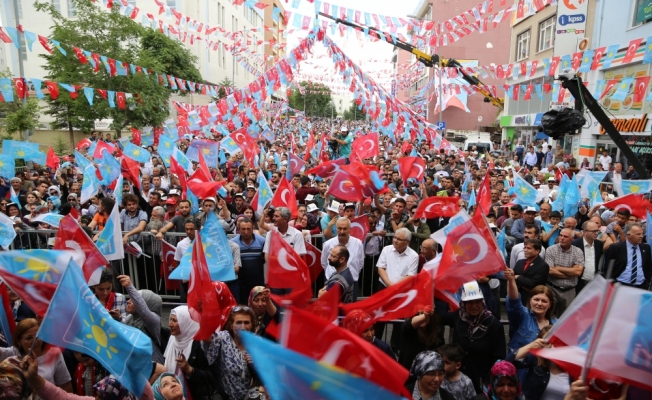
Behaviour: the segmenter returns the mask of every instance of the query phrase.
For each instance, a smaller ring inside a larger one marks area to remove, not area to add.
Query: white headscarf
[[[166,371],[175,374],[177,365],[176,360],[177,355],[182,352],[188,361],[192,349],[193,339],[199,328],[199,323],[191,319],[188,307],[186,306],[179,306],[171,311],[171,315],[176,316],[180,332],[178,335],[171,336],[169,340],[164,354]]]

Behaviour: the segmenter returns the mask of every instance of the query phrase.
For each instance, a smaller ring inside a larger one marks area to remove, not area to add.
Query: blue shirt
[[[349,157],[351,153],[351,144],[353,140],[353,136],[349,132],[342,140],[346,142],[346,144],[340,144],[339,147],[339,153],[340,157]]]
[[[254,233],[253,241],[248,245],[241,240],[240,234],[230,240],[240,247],[240,256],[242,265],[238,275],[238,281],[243,284],[258,285],[264,286],[265,281],[264,272],[264,259],[263,250],[265,242],[265,238]]]
[[[632,257],[634,245],[633,245],[628,241],[626,241],[627,255],[627,266],[625,270],[617,279],[619,281],[627,284],[631,284],[631,279],[633,268],[634,267],[636,268],[637,273],[635,285],[643,285],[645,277],[642,268],[642,257],[640,248],[640,244],[636,246],[636,254],[637,256],[636,265],[632,266]]]
[[[535,314],[529,309],[522,305],[520,293],[517,299],[506,298],[506,307],[510,328],[513,333],[508,345],[508,352],[515,352],[522,347],[533,342],[537,337],[540,331]],[[557,321],[553,318],[550,322],[553,324]]]
[[[510,232],[512,236],[520,241],[524,241],[524,232],[526,224],[525,219],[521,218],[513,222],[513,224]],[[541,222],[538,220],[534,220],[533,223],[541,231]]]
[[[329,222],[331,221],[331,217],[327,213],[321,218],[320,222],[322,233],[326,230],[327,227]],[[332,224],[332,231],[333,235],[337,236],[337,229],[336,224]]]

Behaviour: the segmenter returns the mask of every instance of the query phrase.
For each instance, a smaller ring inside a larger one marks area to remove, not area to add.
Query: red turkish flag
[[[174,262],[174,258],[176,247],[163,240],[162,243],[162,258],[160,266],[160,275],[164,278],[166,290],[179,290],[180,286],[180,280],[169,280],[169,275],[173,270]]]
[[[76,221],[80,221],[79,220],[81,216],[77,210],[78,209],[74,208],[75,207],[71,208],[70,213],[71,217]]]
[[[615,212],[622,208],[628,209],[631,214],[639,218],[646,218],[646,211],[650,209],[652,213],[652,203],[648,200],[645,199],[643,194],[632,194],[634,193],[619,197],[611,201],[604,203],[603,206],[610,208]]]
[[[321,262],[322,251],[308,242],[305,243],[306,249],[306,253],[302,256],[310,272],[311,284],[315,282],[320,275],[324,271]]]
[[[533,0],[533,2],[536,8],[537,12],[541,11],[544,7],[545,9],[545,4],[543,0]]]
[[[187,181],[186,171],[179,165],[176,159],[172,156],[170,156],[170,169],[171,173],[177,175],[178,179],[179,179],[182,190],[182,199],[186,199],[186,195]]]
[[[492,233],[486,222],[482,213],[476,213],[470,220],[455,228],[447,237],[441,261],[435,275],[436,286],[442,290],[456,291],[465,283],[500,271],[506,268],[505,262],[502,253],[498,248]]]
[[[192,252],[192,266],[190,274],[187,298],[187,302],[191,318],[201,325],[194,337],[195,340],[208,340],[221,323],[221,312],[213,286],[211,281],[201,236],[200,231],[196,231]]]
[[[229,135],[238,145],[242,151],[245,159],[249,161],[250,165],[254,165],[256,164],[255,160],[260,151],[260,149],[256,142],[256,140],[249,135],[244,127],[235,131]]]
[[[642,38],[638,38],[630,41],[628,48],[621,62],[623,65],[631,62],[636,54],[637,51],[643,39]]]
[[[116,92],[116,94],[117,104],[120,109],[125,109],[126,107],[126,100],[125,93],[123,92]]]
[[[110,73],[111,76],[115,76],[117,75],[116,60],[111,58],[108,58],[108,61]]]
[[[57,285],[52,283],[37,281],[13,274],[0,268],[0,277],[27,305],[32,310],[40,317],[44,317],[56,289]],[[13,312],[6,316],[12,315],[13,318]]]
[[[46,158],[46,166],[49,167],[54,170],[58,169],[60,164],[60,160],[58,156],[56,155],[51,147],[48,147],[48,150]]]
[[[2,306],[4,310],[7,317],[8,323],[9,324],[8,328],[12,335],[16,327],[16,323],[14,318],[12,309],[11,304],[5,283],[0,283],[0,297],[2,301]]]
[[[89,63],[88,62],[88,60],[84,54],[82,49],[73,46],[73,50],[79,61],[83,64]]]
[[[134,160],[127,156],[124,156],[121,160],[121,170],[123,177],[129,180],[133,184],[141,191],[141,187],[139,179],[140,167],[138,162]]]
[[[300,304],[307,303],[312,295],[310,272],[307,266],[300,255],[287,243],[275,228],[268,234],[272,235],[270,239],[270,248],[275,250],[268,253],[268,285],[270,288],[285,289],[292,289],[290,294],[284,296],[272,295],[277,301],[290,300],[295,304],[300,303]]]
[[[379,321],[390,321],[394,319],[407,318],[412,317],[420,311],[427,310],[432,310],[433,304],[433,286],[430,274],[425,270],[420,273],[402,280],[398,283],[372,295],[364,300],[349,304],[342,304],[341,307],[345,314],[348,314],[354,310],[359,309],[364,311],[372,317],[371,323]]]
[[[531,68],[530,77],[534,77],[535,74],[537,69],[538,64],[538,60],[533,60],[531,64]]]
[[[322,178],[328,178],[334,176],[337,172],[341,170],[341,166],[345,165],[346,159],[343,158],[339,159],[323,162],[309,170],[304,173],[307,175],[313,174]],[[322,144],[322,153],[324,150],[325,144]]]
[[[199,168],[188,178],[187,184],[191,191],[200,199],[205,199],[209,197],[215,197],[218,190],[223,186],[223,182],[215,182],[210,179],[210,177],[206,177],[206,173]]]
[[[410,157],[403,157],[399,158],[398,162],[398,166],[399,172],[403,181],[404,186],[407,187],[407,180],[410,178],[415,178],[419,182],[423,181],[425,169],[425,164],[424,160],[420,157],[416,156]]]
[[[517,18],[519,19],[524,17],[524,0],[520,0],[518,1],[517,10]]]
[[[636,80],[635,87],[633,95],[633,101],[636,103],[643,102],[647,89],[650,80],[650,76],[644,76],[642,77],[637,77]]]
[[[287,347],[304,355],[324,363],[341,368],[366,379],[384,388],[393,393],[409,397],[403,386],[408,377],[409,373],[403,366],[376,347],[359,336],[307,311],[292,307],[289,312],[290,318],[285,319],[283,323],[291,324],[286,330],[289,334],[287,342]]]
[[[448,197],[433,196],[424,199],[420,201],[413,218],[427,218],[427,219],[443,217],[451,217],[457,214],[460,210],[459,202],[461,198],[457,197]]]
[[[91,285],[99,283],[99,274],[93,277],[93,282],[90,282],[91,277],[97,271],[109,263],[96,246],[92,240],[84,231],[73,217],[72,215],[67,215],[62,218],[56,235],[54,247],[55,250],[70,250],[75,252],[73,259],[82,269],[86,281]]]
[[[359,137],[352,142],[352,153],[355,153],[359,159],[362,159],[379,156],[378,134],[377,132],[373,132],[366,135]]]
[[[619,83],[619,80],[617,79],[613,79],[608,81],[602,93],[601,94],[599,99],[601,99],[615,86]]]
[[[43,48],[50,53],[52,53],[52,49],[50,45],[49,44],[49,39],[43,36],[39,35],[38,34],[38,39]],[[11,41],[7,42],[5,43],[11,43]]]
[[[275,192],[270,204],[276,208],[281,207],[287,207],[290,211],[293,219],[298,216],[298,208],[295,193],[291,185],[287,179],[283,177],[280,183]]]
[[[223,282],[212,282],[220,309],[220,324],[218,329],[222,329],[228,320],[230,314],[233,307],[237,306],[237,301],[233,296],[227,285]]]
[[[362,188],[359,181],[354,174],[344,170],[340,170],[335,175],[332,180],[328,190],[328,193],[338,199],[353,202],[359,201],[363,197]]]
[[[571,66],[574,70],[577,70],[579,67],[582,60],[583,52],[581,51],[579,52],[573,53],[572,59]]]
[[[554,57],[553,56],[551,63],[550,62],[550,67],[548,72],[548,76],[554,76],[560,61],[560,57],[558,56]]]
[[[350,235],[362,241],[363,245],[369,232],[369,226],[368,217],[365,213],[351,220],[351,224]]]
[[[132,143],[138,146],[142,145],[141,144],[141,133],[137,128],[131,127],[132,135]]]
[[[597,69],[602,58],[606,51],[606,47],[601,47],[597,49],[596,48],[594,55],[592,63],[590,69],[593,70]]]
[[[1,40],[5,43],[13,43],[13,41],[4,31],[2,27],[0,27],[0,40]],[[40,37],[39,38],[40,40]]]
[[[17,78],[14,78],[14,80],[16,88],[17,97],[20,99],[27,98],[28,92],[27,88],[26,87],[25,79],[21,77]]]
[[[490,193],[491,189],[490,184],[489,174],[487,173],[484,178],[478,190],[476,197],[476,202],[484,213],[487,216],[491,211],[491,198]]]
[[[115,150],[115,147],[103,141],[99,140],[96,143],[96,145],[95,150],[93,154],[93,157],[99,159],[103,157],[102,152],[104,152],[105,151],[112,155]]]

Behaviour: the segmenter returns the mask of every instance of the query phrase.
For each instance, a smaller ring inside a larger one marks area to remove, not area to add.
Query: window
[[[170,7],[171,7],[176,9],[177,7],[176,0],[167,0],[166,3],[167,6]]]
[[[68,0],[68,17],[74,17],[76,14],[76,5],[70,0]]]
[[[55,9],[60,12],[61,10],[60,0],[52,0],[52,4]]]
[[[517,36],[516,59],[516,61],[520,61],[529,57],[530,37],[530,30],[524,32]]]
[[[538,51],[540,52],[546,50],[554,46],[554,36],[556,20],[556,16],[552,16],[539,24],[539,38]]]
[[[217,5],[217,23],[219,26],[221,19],[221,5],[219,2]]]
[[[20,57],[23,61],[27,60],[27,46],[24,34],[19,34],[19,42],[21,47],[20,52]]]
[[[652,5],[649,0],[635,0],[635,5],[634,9],[632,25],[633,27],[652,22]]]
[[[24,18],[23,17],[22,0],[17,0],[16,4],[17,4],[18,13],[18,17],[20,18]]]

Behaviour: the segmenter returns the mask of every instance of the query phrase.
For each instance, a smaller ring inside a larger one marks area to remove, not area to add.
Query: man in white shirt
[[[357,301],[358,283],[358,278],[364,264],[364,251],[362,242],[358,239],[350,236],[351,223],[349,219],[345,217],[341,217],[336,221],[337,237],[332,238],[323,243],[322,250],[321,264],[325,271],[326,280],[330,279],[332,275],[336,272],[335,268],[329,264],[328,257],[332,248],[338,245],[342,245],[346,247],[349,252],[349,257],[347,264],[351,272],[354,281],[353,290],[353,301]]]
[[[176,248],[174,259],[173,268],[177,268],[184,255],[188,250],[191,243],[195,237],[196,223],[196,219],[190,218],[185,221],[184,227],[187,237],[178,242]],[[183,281],[181,286],[180,295],[180,300],[183,304],[187,301],[188,281]]]
[[[382,251],[376,266],[378,268],[379,280],[379,290],[395,284],[409,276],[417,275],[419,257],[415,251],[409,248],[409,244],[412,236],[410,231],[406,228],[400,228],[395,233],[392,245],[385,246]]]
[[[515,244],[512,248],[510,256],[510,268],[513,270],[518,260],[525,259],[524,248],[525,243],[523,242],[521,243]],[[526,225],[524,232],[524,239],[540,239],[540,230],[537,226],[532,224],[533,225]],[[539,255],[543,260],[545,256],[545,249],[543,246]]]
[[[307,253],[304,239],[302,233],[288,224],[291,218],[291,213],[289,209],[285,207],[280,207],[275,210],[273,221],[275,228],[281,236],[299,255],[303,255]],[[267,234],[263,252],[265,255],[265,260],[269,259],[268,258],[269,247],[272,234]]]
[[[605,150],[601,156],[600,156],[598,161],[602,166],[604,171],[609,171],[611,163],[612,163],[612,158],[608,155],[608,151]]]

